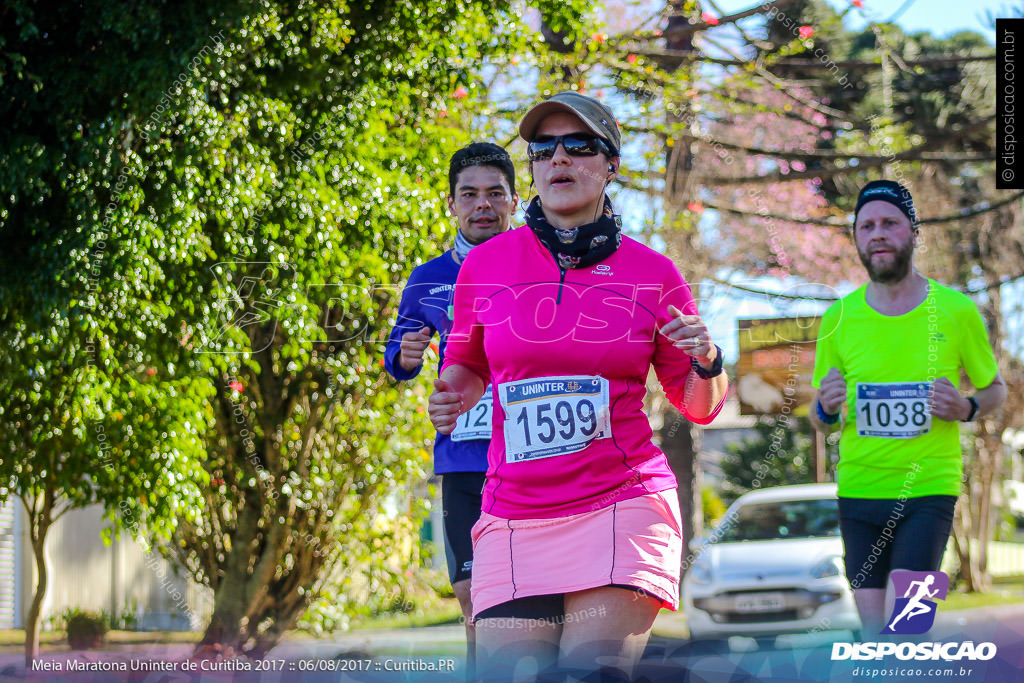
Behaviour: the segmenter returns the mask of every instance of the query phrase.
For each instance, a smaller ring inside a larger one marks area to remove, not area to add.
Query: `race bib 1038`
[[[892,382],[888,383],[856,383],[856,422],[858,436],[909,439],[928,433],[930,430],[932,418],[928,401],[931,393],[931,382]]]
[[[491,438],[492,424],[493,400],[490,384],[488,385],[478,402],[468,411],[459,417],[455,428],[450,437],[452,441],[458,442]]]
[[[557,456],[580,451],[597,439],[609,438],[611,434],[609,403],[609,381],[603,377],[587,376],[558,376],[529,379],[499,384],[499,399],[505,415],[504,432],[507,462],[512,463]]]

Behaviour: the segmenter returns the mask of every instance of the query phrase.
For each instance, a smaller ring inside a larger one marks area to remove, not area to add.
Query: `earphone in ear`
[[[616,171],[615,167],[613,164],[609,164],[608,171],[611,173],[615,173]]]

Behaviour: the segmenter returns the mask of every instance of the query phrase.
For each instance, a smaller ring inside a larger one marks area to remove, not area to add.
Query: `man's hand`
[[[454,431],[457,420],[462,411],[463,402],[461,393],[455,392],[454,387],[444,380],[438,379],[433,382],[434,390],[428,400],[428,415],[437,432],[444,434],[450,434]]]
[[[847,384],[840,371],[833,366],[822,380],[819,389],[818,398],[824,411],[829,414],[835,415],[840,413],[847,400]]]
[[[711,339],[706,326],[698,315],[684,315],[677,307],[669,305],[668,312],[674,319],[661,328],[660,332],[674,342],[674,346],[681,349],[696,360],[706,371],[711,369],[717,356],[717,350]]]
[[[431,336],[429,327],[425,326],[417,332],[408,332],[403,334],[401,339],[400,346],[399,365],[407,372],[411,372],[418,368],[422,365],[424,353],[430,342]]]
[[[961,395],[956,387],[946,377],[941,377],[933,381],[932,388],[932,394],[929,403],[933,417],[952,422],[966,419],[970,413],[971,407],[970,402]]]

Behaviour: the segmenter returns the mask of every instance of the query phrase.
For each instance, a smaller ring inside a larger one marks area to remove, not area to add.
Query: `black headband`
[[[873,201],[883,201],[891,204],[899,209],[909,219],[913,230],[917,231],[918,223],[912,197],[908,189],[900,183],[888,180],[877,180],[870,182],[862,188],[858,197],[855,212],[855,225],[857,215],[864,205]]]

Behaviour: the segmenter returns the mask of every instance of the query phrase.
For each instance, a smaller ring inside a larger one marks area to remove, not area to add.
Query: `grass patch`
[[[942,611],[964,610],[990,606],[997,606],[1024,602],[1024,585],[1019,578],[1011,582],[1000,582],[994,583],[992,590],[986,593],[978,593],[950,592],[942,605]]]
[[[202,632],[180,631],[123,631],[111,630],[106,637],[106,643],[111,644],[150,644],[154,643],[161,644],[191,644],[198,643],[202,636]]]
[[[679,610],[675,612],[664,610],[659,612],[653,625],[652,634],[663,638],[674,639],[689,639],[690,633],[685,614],[681,605]]]
[[[104,647],[124,645],[197,643],[203,634],[197,632],[177,631],[129,631],[111,630],[105,636]],[[25,642],[25,631],[21,629],[0,629],[0,651],[8,653],[22,650]],[[39,636],[40,648],[49,651],[68,649],[66,634],[62,631],[41,631]]]
[[[0,647],[23,647],[25,640],[25,631],[22,629],[0,629]],[[39,634],[40,645],[49,645],[66,643],[66,637],[63,632],[49,631],[44,631]]]
[[[351,630],[390,629],[423,627],[441,625],[451,625],[458,624],[462,613],[458,601],[453,598],[437,598],[417,607],[415,611],[404,613],[383,614],[362,618],[353,618],[350,624]]]

